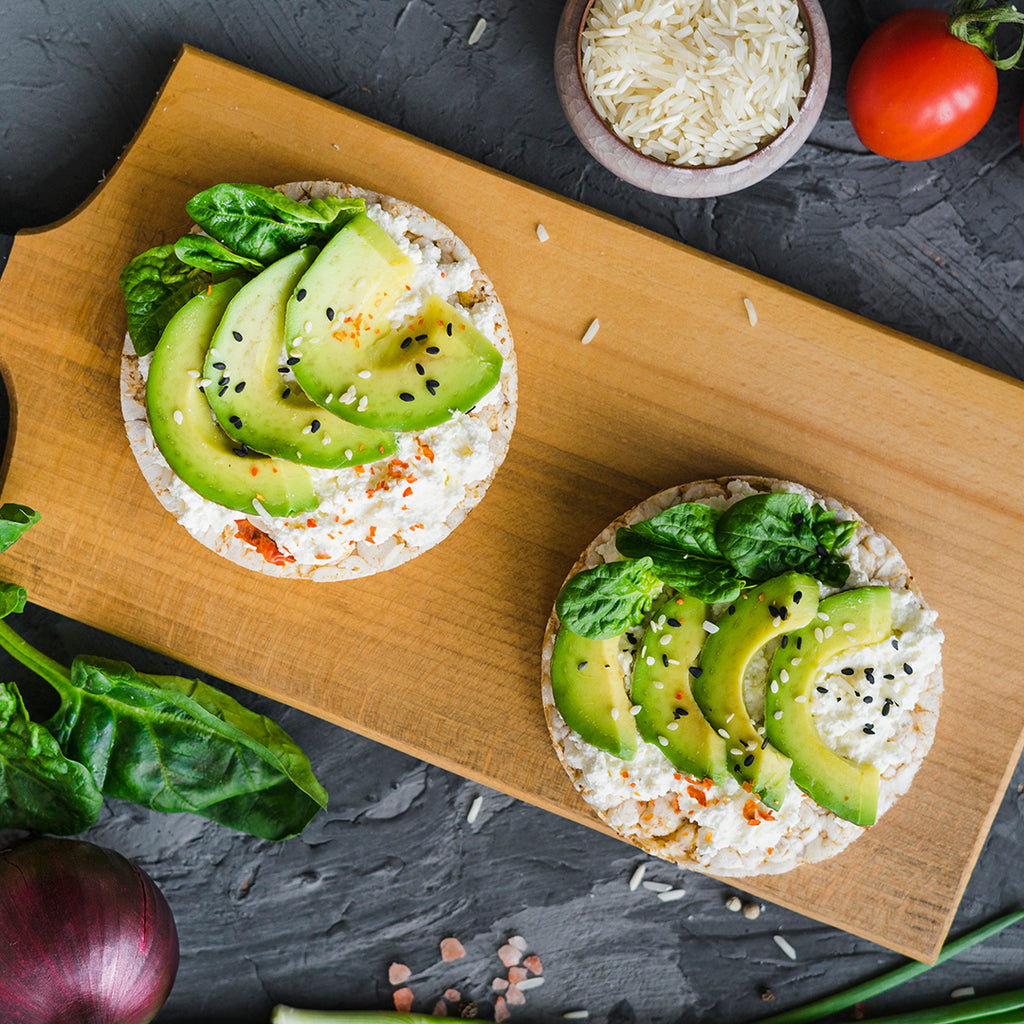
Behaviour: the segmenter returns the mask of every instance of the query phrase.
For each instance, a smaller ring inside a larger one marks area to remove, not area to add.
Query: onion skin
[[[0,1002],[4,1024],[149,1024],[169,995],[177,970],[180,949],[173,914],[164,896],[148,875],[120,854],[84,841],[40,837],[0,853]]]

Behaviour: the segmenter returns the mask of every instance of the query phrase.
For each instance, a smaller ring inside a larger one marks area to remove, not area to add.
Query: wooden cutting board
[[[1,496],[40,509],[43,520],[3,558],[0,573],[27,586],[31,601],[154,649],[576,821],[597,827],[550,749],[538,695],[541,634],[557,589],[581,549],[618,513],[665,486],[724,473],[756,473],[798,480],[852,504],[901,547],[945,630],[946,696],[936,744],[910,793],[870,832],[834,861],[745,885],[751,893],[923,960],[936,956],[1024,740],[1024,638],[1018,580],[1024,557],[1024,391],[1019,384],[677,244],[523,183],[199,51],[185,48],[131,147],[88,203],[60,224],[19,234],[0,283],[0,361],[12,402],[13,426]],[[514,327],[522,397],[510,455],[482,503],[446,542],[404,567],[364,580],[329,585],[279,581],[243,571],[199,546],[164,512],[145,484],[126,443],[118,401],[118,365],[125,323],[116,276],[132,255],[179,235],[184,202],[197,191],[219,181],[279,182],[320,178],[350,181],[421,204],[464,237],[496,284]],[[579,341],[594,317],[602,325],[591,345]],[[760,319],[751,327],[743,299],[751,298]]]

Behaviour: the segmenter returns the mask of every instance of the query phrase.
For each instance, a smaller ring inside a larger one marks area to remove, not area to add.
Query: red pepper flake
[[[351,518],[342,522],[341,525],[349,525],[354,524],[355,520]]]
[[[687,788],[688,795],[703,807],[707,807],[707,797],[705,792],[701,789],[693,785],[689,785]]]
[[[413,492],[412,487],[406,487],[402,493],[402,497],[406,497],[410,496]]]
[[[375,544],[374,536],[376,531],[376,527],[371,525],[367,536],[365,540],[370,543]]]
[[[434,459],[434,453],[430,447],[424,443],[418,438],[416,438],[416,442],[419,451],[422,456],[427,458],[429,462],[433,463]]]
[[[306,522],[307,527],[311,528],[315,528],[317,526],[317,522],[315,518],[309,518]]]
[[[250,471],[252,476],[257,476],[259,471],[258,466],[254,464],[251,467]]]
[[[760,820],[757,808],[757,801],[751,797],[745,803],[743,809],[743,815],[746,820],[748,825],[760,825]]]
[[[270,564],[281,565],[295,562],[295,558],[280,549],[276,543],[264,532],[260,530],[246,518],[234,521],[237,528],[235,537],[253,546],[260,555]]]

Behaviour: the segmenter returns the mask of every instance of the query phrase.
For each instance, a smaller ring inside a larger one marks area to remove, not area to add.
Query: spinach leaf
[[[29,529],[40,518],[39,513],[27,506],[13,503],[5,503],[0,508],[0,552],[5,551]]]
[[[149,250],[135,257],[121,272],[119,281],[125,302],[128,330],[136,353],[141,357],[153,351],[170,319],[187,301],[206,288],[213,278],[207,271],[188,265],[176,257],[173,244],[166,244]]]
[[[650,554],[653,572],[667,585],[707,603],[736,600],[749,584],[725,559],[717,561],[686,555],[676,555],[660,549]]]
[[[0,684],[0,828],[26,829],[61,835],[71,835],[88,829],[98,817],[102,803],[102,795],[87,768],[63,755],[56,741],[43,726],[31,721],[15,683]]]
[[[556,611],[561,621],[577,635],[592,639],[603,639],[618,636],[641,621],[648,605],[662,591],[662,581],[652,572],[653,562],[649,557],[603,564],[577,573],[563,587],[556,601]]]
[[[204,235],[188,234],[179,239],[174,246],[175,256],[183,263],[209,273],[216,279],[242,272],[248,274],[257,274],[264,268],[261,262],[234,253],[217,241]]]
[[[27,591],[22,587],[13,583],[0,582],[0,620],[13,613],[19,613],[23,611],[27,600]]]
[[[721,516],[721,511],[695,502],[687,502],[670,508],[647,520],[619,530],[616,536],[616,544],[619,551],[632,557],[641,556],[626,551],[623,546],[624,541],[634,551],[644,552],[656,547],[713,561],[725,561],[715,536],[716,526]]]
[[[187,811],[266,839],[284,839],[298,834],[318,810],[326,806],[327,794],[315,778],[305,755],[279,726],[202,681],[145,674],[120,661],[80,657],[72,663],[69,681],[60,688],[63,705],[46,724],[67,756],[88,766],[103,793],[163,812]]]
[[[744,577],[756,583],[788,571],[806,572],[830,586],[843,586],[849,574],[849,566],[837,552],[854,531],[834,522],[834,514],[826,510],[815,511],[800,495],[788,493],[752,494],[724,511],[716,529],[716,537],[723,554]]]
[[[300,203],[269,187],[247,184],[218,184],[196,195],[186,205],[187,214],[208,234],[242,256],[268,264],[308,244],[321,245],[355,215],[365,210],[365,201],[360,198],[344,198],[331,197]]]

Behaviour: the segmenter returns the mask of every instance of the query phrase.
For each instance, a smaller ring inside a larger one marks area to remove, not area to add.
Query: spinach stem
[[[825,997],[800,1007],[759,1020],[756,1024],[806,1024],[831,1015],[890,989],[911,979],[983,941],[1024,918],[1024,910],[1018,910],[1002,916],[946,944],[933,965],[915,961],[907,963],[883,975],[868,980],[839,993]],[[942,1020],[953,1021],[961,1019],[953,1014],[956,1004],[946,1009],[951,1015]],[[1009,1024],[1011,1017],[1007,1018],[998,1024]],[[984,1024],[997,1024],[994,1017]]]
[[[4,621],[0,621],[0,646],[18,661],[52,685],[63,699],[67,696],[71,679],[70,669],[42,653],[22,638]]]

